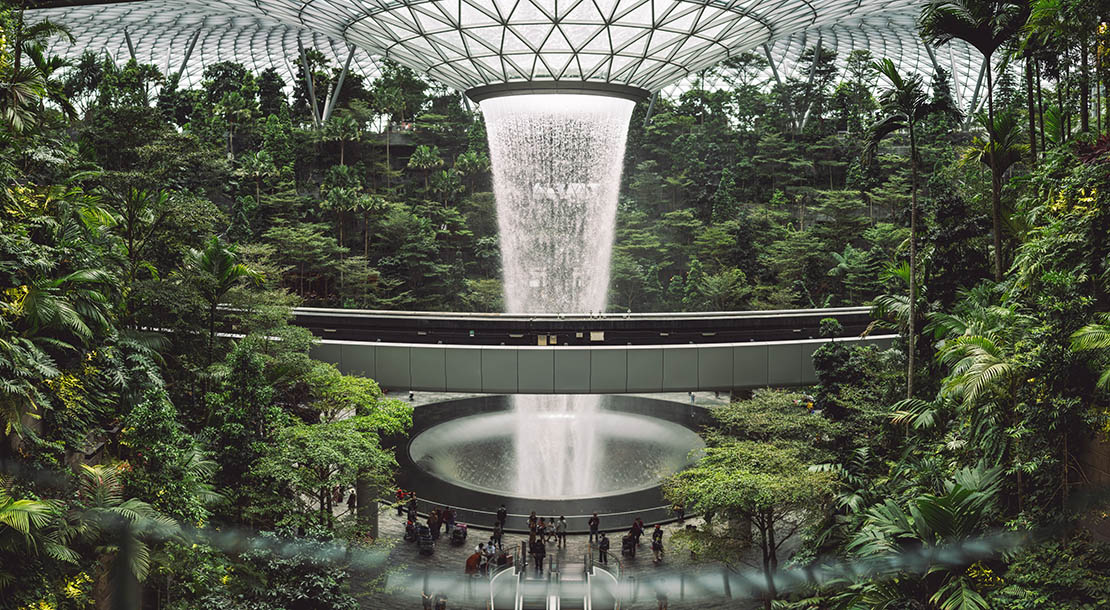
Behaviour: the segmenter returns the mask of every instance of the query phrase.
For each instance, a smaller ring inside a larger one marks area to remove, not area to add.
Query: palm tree
[[[474,177],[489,171],[491,166],[489,157],[485,153],[481,153],[471,150],[467,150],[456,158],[454,167],[464,178],[468,189],[473,190],[474,186]]]
[[[977,436],[979,448],[985,452],[998,454],[999,461],[1009,464],[1016,473],[1018,511],[1023,509],[1023,477],[1021,468],[1016,465],[1021,455],[1015,439],[1008,431],[1017,425],[1018,393],[1019,381],[1027,376],[1025,361],[1016,348],[1018,340],[1032,324],[1032,318],[1016,312],[1013,308],[994,305],[973,305],[965,315],[935,315],[931,324],[938,336],[944,336],[936,359],[951,369],[942,382],[941,396],[954,398],[966,409],[981,431]]]
[[[403,112],[404,106],[404,99],[402,90],[398,87],[390,86],[382,86],[382,81],[378,81],[380,85],[373,90],[374,109],[384,116],[385,138],[385,162],[386,188],[390,186],[392,167],[390,151],[391,147],[393,116],[398,113]]]
[[[149,504],[136,498],[124,499],[121,475],[124,465],[90,465],[80,464],[77,497],[66,514],[61,529],[61,538],[67,545],[77,543],[90,546],[99,556],[97,577],[94,592],[96,608],[106,610],[112,606],[112,596],[133,591],[128,585],[132,580],[143,581],[151,568],[150,541],[163,541],[178,535],[181,529],[174,520],[160,513]]]
[[[1076,351],[1103,350],[1110,348],[1110,314],[1099,314],[1099,321],[1088,324],[1075,332],[1071,336],[1071,350]],[[1101,372],[1097,385],[1105,390],[1110,391],[1110,365]]]
[[[1029,0],[934,0],[923,9],[919,26],[922,37],[928,42],[939,46],[956,39],[964,41],[975,48],[983,55],[987,84],[988,125],[992,128],[995,124],[993,96],[993,72],[992,57],[999,48],[1013,37],[1026,22],[1030,13]],[[991,148],[990,163],[992,171],[992,219],[994,243],[995,280],[1001,282],[1003,273],[1001,234],[1001,181],[1002,175]],[[989,137],[993,140],[996,135],[988,130]]]
[[[240,158],[237,174],[254,180],[256,200],[256,206],[260,206],[261,182],[278,176],[278,170],[269,151],[259,151],[246,154]]]
[[[0,118],[12,131],[19,133],[37,121],[39,103],[46,91],[46,85],[43,76],[33,67],[10,68],[0,75]]]
[[[345,114],[335,116],[329,121],[324,126],[321,136],[323,140],[328,141],[338,142],[340,147],[340,158],[339,162],[341,166],[345,166],[345,146],[346,142],[353,142],[357,143],[361,137],[361,128],[358,122],[353,118]]]
[[[920,551],[934,558],[938,549],[951,544],[958,544],[982,532],[989,523],[1000,486],[1000,473],[999,469],[980,467],[959,470],[950,481],[946,481],[944,494],[924,494],[911,499],[906,509],[890,498],[867,511],[865,524],[849,543],[849,548],[865,558],[884,559]],[[908,597],[916,602],[909,607],[935,607],[945,610],[986,610],[990,605],[974,588],[964,566],[956,566],[928,561],[926,574],[940,577],[899,579],[900,566],[920,564],[920,558],[906,558],[886,563],[889,576],[899,580],[899,586],[889,586],[885,583],[869,582],[851,589],[841,597],[845,607],[887,608],[904,607]]]
[[[255,103],[243,97],[239,92],[234,91],[226,94],[216,105],[215,110],[223,119],[227,127],[228,149],[228,158],[233,161],[235,157],[234,137],[241,126],[251,120],[254,114]]]
[[[444,162],[440,155],[438,147],[434,145],[420,145],[415,150],[410,157],[408,163],[408,167],[419,171],[423,174],[424,186],[426,192],[429,186],[429,175],[432,170],[442,166]]]
[[[76,554],[70,549],[59,543],[54,532],[48,530],[49,526],[61,515],[61,508],[58,502],[15,498],[11,495],[10,480],[0,478],[0,551],[15,553],[37,553],[40,547],[52,558],[59,561],[74,561]],[[5,567],[0,567],[0,593],[14,582],[14,576],[6,571]]]
[[[907,372],[907,398],[913,398],[915,367],[916,335],[915,327],[918,271],[917,250],[918,187],[919,177],[917,146],[917,129],[921,120],[937,111],[926,95],[920,76],[914,75],[903,79],[891,59],[884,59],[874,64],[874,68],[889,81],[891,87],[880,94],[879,101],[883,117],[869,129],[863,151],[864,164],[869,165],[873,162],[879,143],[888,136],[904,129],[908,131],[910,146],[911,188],[909,275],[909,296],[907,320],[908,359]]]
[[[208,308],[208,321],[207,363],[211,366],[216,330],[216,319],[220,302],[230,290],[245,280],[256,282],[262,280],[259,273],[238,260],[237,245],[224,245],[218,236],[212,236],[202,250],[192,249],[185,255],[184,267],[189,273],[187,279],[200,294]]]
[[[1001,174],[1005,174],[1015,164],[1030,152],[1029,143],[1022,141],[1021,125],[1018,116],[1014,111],[1007,109],[996,115],[992,126],[989,122],[989,118],[981,112],[975,118],[988,134],[993,134],[985,141],[976,137],[966,153],[965,158],[978,161],[990,168],[993,157],[993,162]]]

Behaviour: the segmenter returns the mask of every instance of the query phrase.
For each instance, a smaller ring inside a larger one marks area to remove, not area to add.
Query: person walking
[[[567,523],[564,516],[560,516],[559,520],[555,524],[555,533],[557,541],[557,546],[566,548],[566,539]]]
[[[535,571],[542,574],[544,561],[546,554],[546,550],[545,545],[542,539],[538,539],[533,548],[533,553],[535,564]]]
[[[501,504],[496,513],[496,520],[500,525],[502,529],[504,528],[508,515],[506,506],[503,504]]]
[[[503,526],[503,522],[498,521],[494,523],[491,539],[491,543],[495,544],[498,549],[502,549]]]
[[[653,563],[659,563],[662,561],[663,551],[662,537],[661,536],[658,538],[654,538],[651,544],[651,548],[653,553],[654,558]]]
[[[593,542],[597,539],[599,531],[599,525],[600,521],[597,513],[595,511],[592,515],[588,521],[588,525],[590,533],[589,538],[589,542]]]
[[[608,552],[610,547],[610,542],[607,536],[603,533],[602,533],[598,542],[599,558],[599,563],[607,565]]]
[[[634,521],[630,530],[630,534],[635,540],[636,545],[639,546],[640,544],[640,539],[643,533],[643,528],[642,521],[637,517]]]

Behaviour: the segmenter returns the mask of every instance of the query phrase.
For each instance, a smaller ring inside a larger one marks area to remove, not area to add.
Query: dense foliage
[[[666,484],[669,497],[708,517],[708,527],[681,535],[703,557],[762,571],[765,606],[804,608],[1097,608],[1106,606],[1108,552],[1085,528],[1092,507],[1081,502],[1083,446],[1110,430],[1110,107],[1106,3],[1084,0],[937,0],[922,14],[922,35],[936,46],[963,39],[997,66],[986,72],[983,112],[961,116],[945,74],[909,75],[863,49],[841,58],[820,45],[806,50],[797,77],[760,83],[766,62],[745,52],[695,79],[679,96],[638,105],[629,132],[609,299],[612,311],[758,309],[873,304],[876,327],[902,335],[890,351],[827,341],[813,357],[819,380],[811,395],[762,391],[718,410],[704,459]],[[106,608],[116,596],[142,596],[149,608],[353,608],[351,549],[375,542],[374,496],[391,480],[394,445],[411,424],[411,410],[366,380],[311,360],[312,335],[287,323],[293,304],[352,307],[500,311],[502,302],[496,218],[484,124],[458,94],[387,61],[376,80],[346,75],[333,117],[317,126],[305,77],[322,93],[338,86],[340,70],[311,49],[296,82],[229,62],[207,65],[202,85],[189,90],[153,65],[115,61],[93,49],[69,65],[49,56],[49,42],[68,34],[49,23],[26,23],[20,10],[0,8],[0,455],[0,608]],[[775,570],[821,560],[885,566],[798,589],[775,581]],[[936,552],[1003,532],[1029,533],[1022,546],[941,563]]]

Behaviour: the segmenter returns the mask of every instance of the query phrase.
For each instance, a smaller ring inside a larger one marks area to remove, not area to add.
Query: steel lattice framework
[[[750,50],[768,61],[768,67],[752,81],[757,84],[766,85],[792,78],[806,79],[808,66],[801,61],[803,53],[817,45],[836,51],[837,67],[843,72],[848,55],[855,50],[868,50],[875,59],[892,58],[902,71],[921,74],[928,83],[938,68],[945,70],[950,76],[955,99],[963,110],[983,103],[981,75],[983,60],[977,51],[962,41],[953,41],[939,49],[926,46],[917,34],[915,14],[896,12],[844,21],[797,33]],[[662,89],[661,94],[672,99],[688,88],[694,78],[703,77],[702,87],[710,89],[728,86],[735,78],[723,67],[695,77],[690,77]]]
[[[925,47],[914,30],[923,0],[135,0],[105,3],[94,0],[42,0],[30,16],[51,18],[70,27],[78,41],[62,53],[71,56],[88,49],[104,49],[117,55],[127,52],[175,72],[183,62],[185,83],[196,83],[202,66],[214,61],[237,60],[254,69],[274,67],[289,74],[301,47],[314,47],[342,64],[353,46],[352,65],[358,71],[373,77],[375,57],[386,56],[431,78],[463,91],[483,86],[548,81],[624,86],[652,92],[665,88],[736,53],[751,50],[766,53],[780,79],[794,73],[801,51],[819,41],[844,57],[853,49],[869,48],[876,57],[892,57],[906,69],[929,73],[940,66],[952,73],[957,95],[963,99],[974,86],[981,62],[965,45],[953,44],[935,53]]]

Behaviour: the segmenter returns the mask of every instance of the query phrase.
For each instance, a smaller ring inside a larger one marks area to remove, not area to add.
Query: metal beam
[[[815,51],[812,62],[809,76],[807,80],[807,90],[812,96],[812,85],[815,75],[822,48],[823,36],[823,32],[819,32],[817,42],[814,48]],[[805,128],[807,122],[813,107],[813,101],[811,100],[802,116],[800,123],[799,131]],[[805,49],[803,48],[803,54]]]
[[[318,107],[312,75],[308,61],[305,48],[301,45],[300,50],[300,55],[307,85],[307,90],[313,118],[314,125],[318,128],[322,125]]]
[[[775,62],[771,54],[769,46],[765,43],[762,46],[773,76],[777,84],[782,85],[782,81],[777,69]]]
[[[131,38],[127,29],[124,28],[123,32],[130,56],[131,59],[137,61],[135,49]]]
[[[927,52],[929,58],[933,67],[934,73],[938,73],[942,70],[936,58],[934,51],[930,45],[924,40],[922,40],[922,44]],[[953,75],[949,75],[950,77]]]
[[[658,91],[652,94],[650,99],[643,123],[643,128],[646,129],[650,121],[653,112],[653,108],[655,103],[658,96]]]
[[[325,106],[322,122],[325,123],[329,120],[338,102],[339,95],[355,53],[356,49],[353,45],[349,47],[349,53],[340,74],[333,94],[328,100]]]
[[[198,27],[198,29],[191,38],[189,42],[182,60],[180,68],[175,75],[175,80],[179,81],[187,66],[187,64],[192,54],[201,34],[201,30]]]
[[[986,58],[984,58],[973,92],[969,108],[968,117],[969,123],[977,109],[979,95],[986,71],[988,68],[988,62]]]

